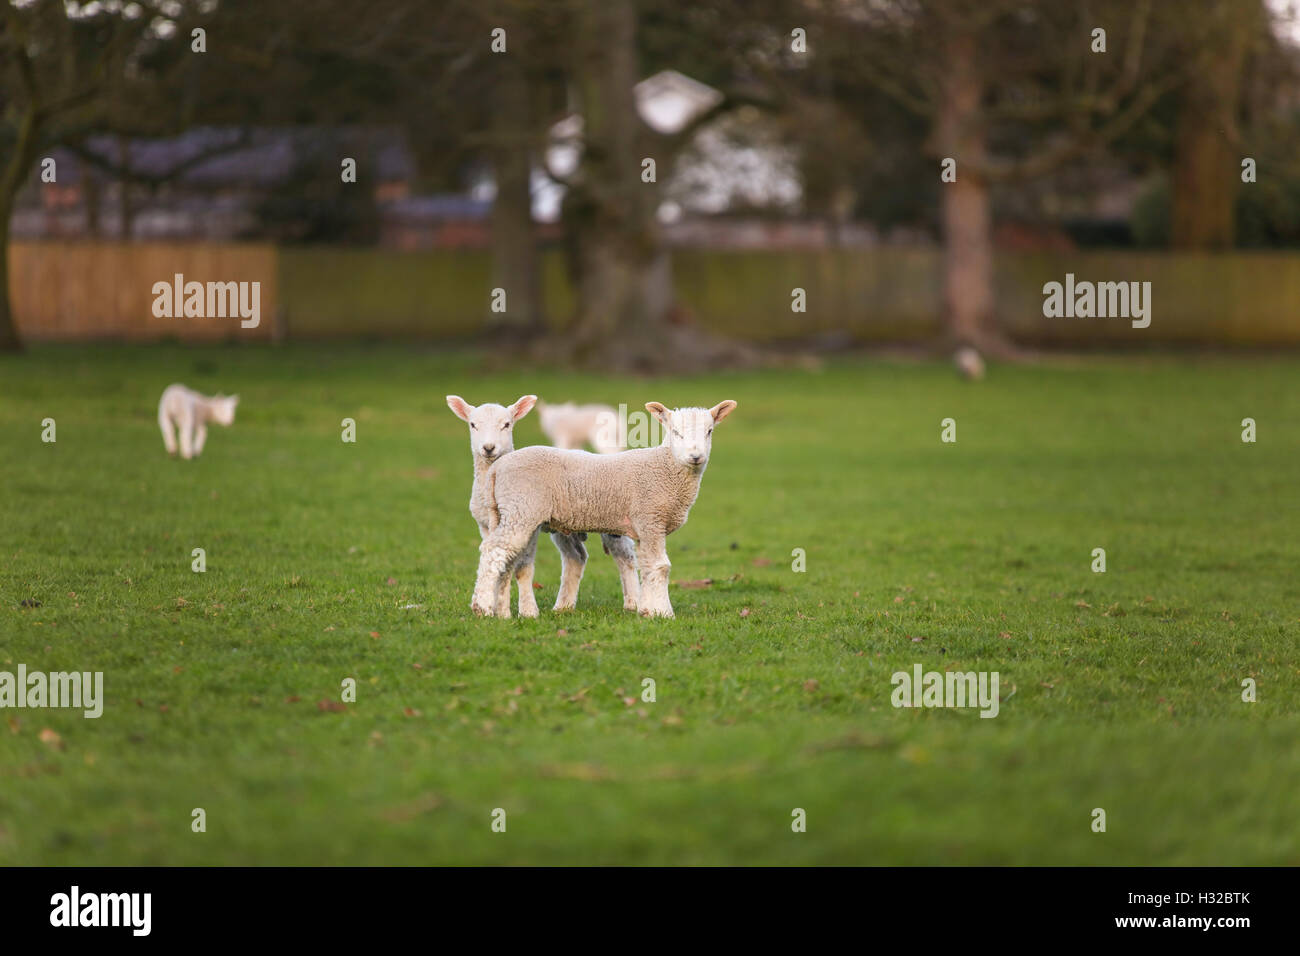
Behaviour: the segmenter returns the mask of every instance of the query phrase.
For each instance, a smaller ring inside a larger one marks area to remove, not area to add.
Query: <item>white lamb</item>
[[[642,577],[638,609],[643,616],[674,616],[668,590],[670,563],[666,552],[665,537],[683,525],[696,498],[709,457],[714,426],[738,405],[729,399],[709,409],[685,408],[671,411],[656,401],[644,406],[666,427],[666,442],[660,446],[606,455],[538,446],[522,449],[497,462],[487,475],[488,532],[482,542],[480,562],[471,608],[477,614],[507,616],[499,600],[501,585],[521,557],[534,545],[539,529],[568,533],[591,532],[624,535],[634,540]]]
[[[979,352],[971,347],[962,347],[954,355],[954,364],[959,372],[965,379],[977,381],[983,379],[985,372],[985,364]]]
[[[487,494],[487,476],[495,463],[514,450],[513,427],[537,402],[536,396],[526,394],[509,407],[489,403],[472,407],[461,396],[449,395],[446,400],[453,413],[469,424],[474,468],[474,476],[469,509],[479,526],[481,536],[487,537],[491,507]],[[585,536],[554,533],[550,536],[561,556],[561,578],[554,609],[560,611],[574,609],[587,558]],[[606,552],[612,556],[619,570],[625,609],[637,609],[639,590],[635,550],[629,540],[610,534],[603,539]],[[526,617],[538,617],[538,608],[533,590],[536,538],[534,533],[527,547],[516,557],[510,569],[517,582],[519,615]],[[501,616],[509,617],[509,588],[511,573],[506,573],[498,583],[495,604]]]
[[[556,405],[539,401],[537,405],[540,428],[555,446],[564,449],[579,449],[588,444],[597,454],[611,454],[623,450],[625,444],[620,435],[618,412],[610,406],[597,404],[576,405],[572,402]]]
[[[232,425],[239,396],[223,396],[207,397],[180,384],[172,384],[165,389],[160,399],[158,411],[158,421],[167,453],[174,456],[179,449],[182,459],[190,459],[202,453],[207,437],[207,425],[212,422],[226,427]],[[178,435],[173,432],[173,424]]]

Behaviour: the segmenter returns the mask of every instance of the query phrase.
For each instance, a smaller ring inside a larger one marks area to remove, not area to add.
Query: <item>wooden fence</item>
[[[293,339],[355,338],[448,339],[473,335],[491,319],[491,261],[486,250],[415,253],[373,249],[277,248],[268,244],[19,242],[11,247],[11,286],[21,334],[29,340],[269,340],[285,329]],[[997,255],[997,305],[1001,326],[1019,341],[1069,347],[1100,345],[1141,348],[1160,343],[1300,346],[1300,252],[1270,252],[1197,255],[1114,250]],[[878,247],[790,251],[673,250],[673,273],[678,301],[701,326],[726,335],[768,342],[831,335],[859,342],[919,340],[941,335],[942,255],[936,248]],[[1064,282],[1067,272],[1083,282],[1150,281],[1151,326],[1137,330],[1125,319],[1044,317],[1043,283]],[[260,324],[246,329],[236,315],[155,316],[155,284],[174,285],[176,274],[197,283],[260,283]],[[574,304],[560,252],[551,248],[542,259],[546,305],[554,330],[564,329]],[[807,312],[791,312],[791,291],[805,289]]]
[[[12,242],[9,253],[11,293],[19,333],[27,341],[57,341],[115,339],[138,341],[173,339],[185,341],[267,340],[273,338],[278,307],[279,275],[278,249],[271,244],[67,242],[63,241]]]

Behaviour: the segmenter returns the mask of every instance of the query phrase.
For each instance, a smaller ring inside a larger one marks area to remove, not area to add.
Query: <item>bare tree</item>
[[[0,112],[0,140],[7,148],[0,179],[0,350],[21,350],[10,298],[7,254],[13,205],[42,151],[54,145],[79,143],[89,132],[113,130],[128,132],[161,131],[184,101],[183,97],[165,95],[165,74],[174,77],[194,65],[178,55],[191,49],[191,27],[204,21],[198,0],[174,0],[166,14],[149,2],[76,5],[57,0],[35,0],[22,6],[6,1],[0,8],[0,87],[4,107]]]
[[[752,349],[707,334],[687,323],[674,321],[674,297],[670,255],[664,244],[658,219],[659,183],[699,130],[741,105],[767,102],[764,94],[738,84],[724,90],[719,100],[672,133],[657,132],[642,119],[634,98],[641,60],[637,34],[639,7],[633,0],[609,0],[595,5],[576,0],[571,5],[573,44],[564,65],[582,124],[577,144],[581,154],[577,170],[567,177],[550,173],[567,188],[562,211],[571,277],[577,296],[576,316],[565,342],[551,350],[580,363],[616,369],[647,370],[749,363],[754,357]],[[647,159],[654,162],[654,178],[649,177]],[[733,32],[729,24],[719,21],[723,32]],[[726,60],[719,42],[718,64]],[[678,25],[685,34],[691,27],[683,22]]]
[[[1203,48],[1202,68],[1193,72],[1177,96],[1170,219],[1170,239],[1172,247],[1190,250],[1219,250],[1231,248],[1235,241],[1235,205],[1243,155],[1239,123],[1243,94],[1243,76],[1251,52],[1267,41],[1268,16],[1259,0],[1188,0],[1182,6],[1185,18],[1172,25],[1190,46]]]
[[[944,246],[944,318],[950,340],[998,353],[1008,349],[997,327],[993,271],[992,190],[996,185],[1024,183],[1106,146],[1127,132],[1159,102],[1201,67],[1207,29],[1185,30],[1176,44],[1168,39],[1150,1],[1059,4],[1014,0],[879,0],[843,6],[834,33],[822,39],[845,70],[857,70],[872,86],[930,124],[929,152],[935,159],[952,161],[955,177],[942,186],[941,217]],[[1176,10],[1160,9],[1159,17],[1176,16]]]

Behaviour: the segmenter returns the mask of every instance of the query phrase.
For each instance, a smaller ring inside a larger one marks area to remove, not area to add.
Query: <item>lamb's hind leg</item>
[[[555,611],[571,610],[575,608],[581,581],[587,559],[587,553],[583,541],[586,535],[578,534],[569,535],[558,533],[552,533],[552,539],[556,547],[560,551],[562,563],[561,579],[554,607]]]
[[[470,607],[475,613],[488,616],[509,616],[508,602],[505,606],[498,606],[498,598],[504,586],[507,597],[510,577],[520,557],[536,534],[536,527],[522,527],[502,522],[487,535],[480,547],[480,559],[474,592]]]
[[[623,595],[623,606],[625,610],[637,611],[640,599],[640,587],[637,570],[636,552],[635,547],[630,538],[620,535],[602,534],[602,542],[605,552],[611,556],[618,569]]]
[[[533,585],[537,541],[539,532],[534,532],[527,548],[518,560],[514,573],[518,591],[518,612],[521,617],[534,618],[540,616]],[[509,595],[507,590],[506,601],[508,606]]]

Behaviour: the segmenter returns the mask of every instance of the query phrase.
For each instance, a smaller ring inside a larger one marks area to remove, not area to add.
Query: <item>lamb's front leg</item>
[[[637,557],[641,570],[641,579],[639,613],[643,616],[673,618],[674,614],[670,600],[668,587],[671,565],[666,552],[665,539],[662,534],[648,535],[642,534],[637,546]]]
[[[207,434],[207,427],[205,423],[200,423],[195,426],[194,445],[194,454],[196,457],[202,453],[206,442]]]
[[[623,606],[625,610],[638,611],[640,596],[640,585],[637,572],[636,549],[631,539],[625,536],[604,534],[602,540],[604,549],[613,559],[618,569],[623,595]]]
[[[165,410],[160,409],[158,417],[158,421],[163,438],[166,452],[169,456],[173,456],[177,454],[178,448],[177,441],[174,433],[173,424],[170,416]]]
[[[510,575],[506,574],[496,587],[493,605],[493,616],[510,617]],[[480,525],[481,537],[486,540],[488,533],[486,525]]]
[[[511,572],[536,530],[522,531],[504,523],[497,526],[482,542],[480,548],[481,554],[476,582],[471,603],[471,610],[480,615],[509,617],[508,591]],[[506,605],[499,605],[498,600],[502,587],[506,589],[507,601]]]
[[[540,615],[533,584],[538,533],[535,532],[528,546],[519,559],[515,571],[515,576],[518,592],[518,612],[521,617],[536,618]],[[507,589],[507,607],[509,598]]]
[[[497,586],[494,601],[494,615],[505,618],[511,618],[510,599],[510,590],[511,574],[508,570]]]

